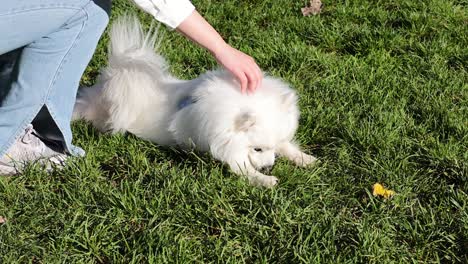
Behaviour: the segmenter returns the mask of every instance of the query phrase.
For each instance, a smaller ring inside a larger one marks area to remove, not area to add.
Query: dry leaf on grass
[[[310,7],[307,7],[301,8],[301,10],[304,16],[308,16],[312,14],[312,15],[316,15],[320,13],[322,9],[322,2],[319,0],[311,0],[310,3]]]
[[[2,224],[7,222],[7,219],[2,216],[0,216],[0,224]]]

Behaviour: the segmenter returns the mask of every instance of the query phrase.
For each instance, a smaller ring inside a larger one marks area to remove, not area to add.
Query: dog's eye
[[[254,151],[258,152],[262,152],[262,148],[254,148]]]

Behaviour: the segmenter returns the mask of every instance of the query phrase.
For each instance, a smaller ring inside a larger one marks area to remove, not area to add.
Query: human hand
[[[252,57],[232,47],[226,43],[215,29],[195,10],[176,28],[180,32],[191,40],[208,50],[214,56],[218,63],[222,65],[238,79],[241,85],[241,92],[244,93],[248,91],[252,93],[260,86],[263,78],[262,72]]]
[[[253,93],[261,84],[263,78],[263,74],[259,67],[256,63],[254,59],[248,55],[234,48],[227,44],[225,44],[214,51],[213,55],[217,61],[236,77],[239,81],[241,85],[241,91],[243,94],[247,92]]]

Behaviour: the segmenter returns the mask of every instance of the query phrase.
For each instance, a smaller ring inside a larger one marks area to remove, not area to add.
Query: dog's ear
[[[289,107],[297,103],[298,98],[296,94],[297,93],[290,91],[292,92],[288,92],[282,95],[281,100],[283,106]]]
[[[248,130],[255,124],[256,120],[255,116],[251,113],[247,112],[245,112],[240,114],[235,118],[234,125],[235,129],[238,131],[244,131],[244,132]]]

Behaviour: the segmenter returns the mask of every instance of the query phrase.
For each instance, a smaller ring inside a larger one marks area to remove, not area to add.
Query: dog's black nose
[[[261,168],[261,172],[264,173],[268,173],[272,170],[273,166],[274,165],[267,165],[269,166],[265,166]]]

